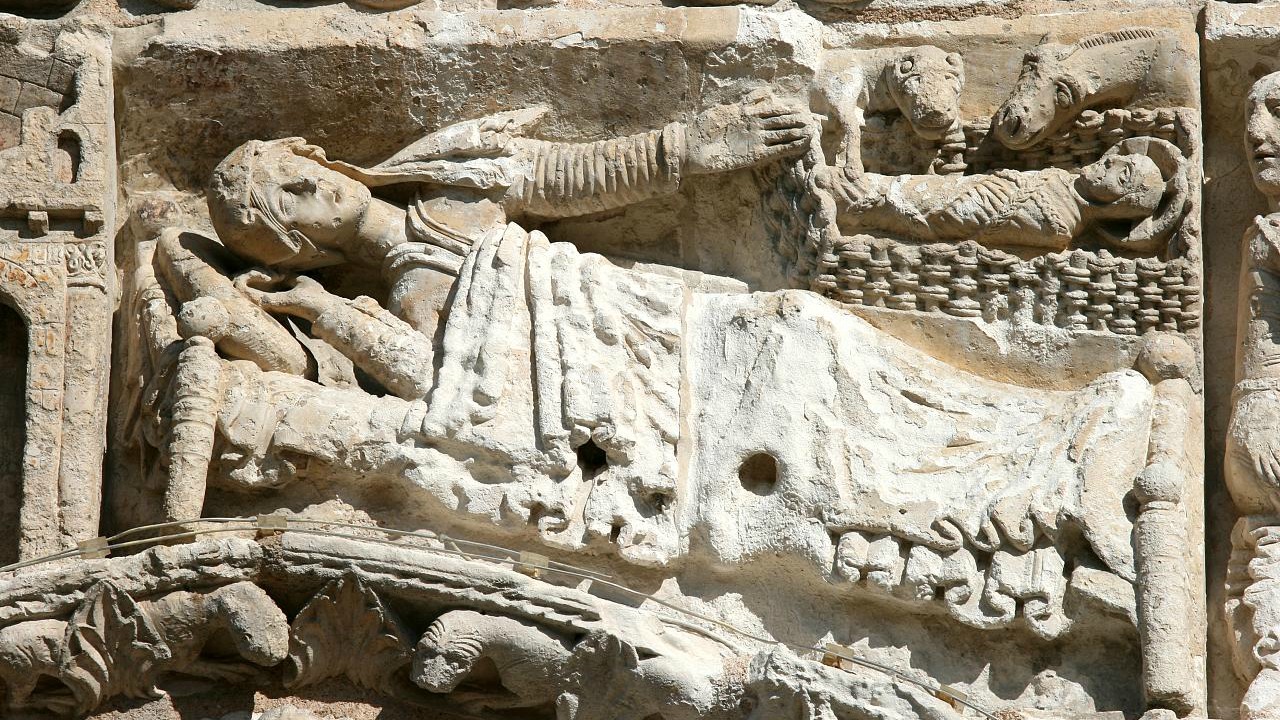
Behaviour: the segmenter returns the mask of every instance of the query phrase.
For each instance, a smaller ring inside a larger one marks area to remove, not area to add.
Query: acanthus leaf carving
[[[356,574],[350,574],[331,582],[308,602],[293,622],[284,681],[287,687],[300,688],[334,677],[344,676],[359,686],[394,695],[402,690],[403,670],[410,664],[410,635],[394,612]]]
[[[157,697],[162,693],[154,684],[156,671],[161,664],[173,658],[172,652],[156,626],[133,599],[110,582],[104,580],[93,587],[67,623],[63,657],[60,664],[64,679],[77,698],[77,713],[85,713],[107,697],[118,695],[134,697]]]

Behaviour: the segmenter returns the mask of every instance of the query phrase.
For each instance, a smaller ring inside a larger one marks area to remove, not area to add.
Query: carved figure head
[[[1110,211],[1108,216],[1138,218],[1149,216],[1155,212],[1164,193],[1164,180],[1160,170],[1150,158],[1142,155],[1128,155],[1112,154],[1104,157],[1082,169],[1076,180],[1076,188],[1085,199],[1097,205],[1105,205]]]
[[[1153,30],[1131,29],[1088,36],[1071,45],[1044,43],[1026,54],[1013,92],[993,117],[992,132],[1001,143],[1016,150],[1029,148],[1061,130],[1084,110],[1106,102],[1120,101],[1133,92],[1133,83],[1116,83],[1109,77],[1111,65],[1124,65],[1128,60],[1118,54],[1115,44],[1139,41],[1148,42],[1158,37]]]
[[[477,660],[481,658],[484,651],[481,639],[472,630],[472,625],[465,617],[476,613],[453,612],[445,614],[432,623],[416,646],[412,671],[412,679],[415,684],[432,692],[445,693],[453,691],[471,672]]]
[[[930,139],[940,139],[958,121],[960,116],[959,101],[965,80],[962,57],[957,53],[948,53],[934,46],[920,46],[905,51],[888,70],[891,81],[889,91],[895,103],[918,135]]]
[[[1096,228],[1111,244],[1142,252],[1158,251],[1178,227],[1189,207],[1190,199],[1185,158],[1176,145],[1150,136],[1125,139],[1109,150],[1097,161],[1081,169],[1075,183],[1076,190],[1087,203],[1095,218],[1102,221]]]
[[[215,169],[207,197],[212,222],[224,244],[239,255],[266,265],[293,270],[304,270],[343,262],[342,246],[354,238],[371,197],[367,186],[322,164],[323,152],[298,137],[269,141],[249,141],[233,151]]]
[[[1246,152],[1253,172],[1255,184],[1261,193],[1273,198],[1280,197],[1280,71],[1265,76],[1254,84],[1248,98],[1248,112],[1245,133]]]

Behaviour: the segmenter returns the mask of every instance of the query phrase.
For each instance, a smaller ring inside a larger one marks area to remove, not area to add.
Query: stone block
[[[19,92],[15,109],[16,113],[20,114],[27,109],[37,107],[49,107],[57,111],[60,107],[62,100],[61,95],[43,86],[28,82],[24,82]]]

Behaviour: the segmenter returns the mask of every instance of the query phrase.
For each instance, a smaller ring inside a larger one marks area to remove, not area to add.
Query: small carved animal
[[[11,710],[40,710],[59,714],[86,713],[109,695],[156,696],[155,679],[166,670],[213,679],[238,679],[253,671],[244,663],[202,658],[202,654],[213,637],[225,633],[239,657],[255,665],[268,666],[281,662],[288,652],[288,619],[263,590],[245,581],[204,593],[178,591],[151,601],[134,602],[127,594],[105,581],[92,588],[69,620],[50,619],[25,622],[0,629],[0,677],[6,688],[5,706]],[[53,678],[66,686],[66,691],[36,691],[43,677]],[[83,653],[89,647],[91,657]]]
[[[287,617],[264,590],[249,582],[240,582],[205,593],[178,591],[140,605],[151,618],[170,649],[171,657],[160,669],[213,679],[241,679],[255,670],[246,663],[264,667],[274,666],[286,658],[289,646],[289,629]],[[229,638],[238,659],[233,661],[210,659],[204,656],[210,640],[223,633]]]
[[[1001,143],[1016,150],[1029,148],[1062,129],[1087,109],[1103,106],[1122,107],[1144,102],[1147,107],[1171,105],[1170,96],[1177,86],[1176,73],[1186,62],[1175,57],[1175,43],[1154,29],[1135,28],[1088,36],[1071,45],[1045,43],[1027,53],[1013,92],[993,117],[992,132]]]
[[[571,646],[569,640],[523,620],[459,610],[445,613],[430,626],[415,649],[411,678],[416,685],[435,693],[447,693],[469,711],[554,707],[557,720],[640,720],[658,715],[668,720],[706,720],[719,717],[715,678],[723,669],[718,662],[667,643],[659,643],[665,650],[642,649],[605,631],[595,631]]]
[[[843,165],[849,160],[859,163],[861,132],[866,114],[900,111],[915,133],[925,138],[935,140],[942,138],[959,120],[959,98],[964,85],[964,68],[961,56],[933,46],[926,46],[832,53],[813,85],[811,103],[816,111],[830,113],[843,133],[836,151],[837,164]]]
[[[723,683],[723,667],[718,657],[698,652],[693,644],[681,643],[684,647],[671,646],[663,642],[664,649],[638,647],[609,633],[598,631],[590,634],[576,645],[567,674],[575,679],[574,684],[557,699],[557,720],[646,720],[657,716],[667,720],[736,720],[742,716],[738,706],[725,707],[718,689]]]
[[[76,698],[68,692],[41,698],[39,702],[31,703],[31,697],[39,681],[45,677],[58,677],[62,651],[67,625],[65,621],[49,619],[26,622],[0,629],[0,679],[6,688],[5,707],[14,710],[28,707],[60,714],[71,714],[76,708]]]
[[[551,705],[557,699],[564,666],[571,654],[565,641],[554,637],[534,624],[508,617],[490,616],[468,610],[456,610],[444,614],[429,626],[415,649],[411,678],[418,686],[436,693],[453,693],[453,697],[470,710],[528,708]],[[486,687],[460,692],[456,689],[466,681],[478,682],[482,663],[489,660],[498,675]]]
[[[919,686],[873,673],[849,673],[800,659],[788,652],[774,650],[759,653],[751,662],[748,672],[746,705],[752,709],[745,720],[772,720],[776,718],[820,718],[824,720],[961,720],[964,714]]]

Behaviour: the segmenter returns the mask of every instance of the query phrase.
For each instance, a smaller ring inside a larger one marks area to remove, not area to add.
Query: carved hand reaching
[[[313,321],[330,307],[340,299],[331,294],[318,282],[307,276],[286,277],[277,275],[270,275],[259,270],[252,270],[238,276],[235,281],[236,288],[268,312],[292,315]],[[289,290],[266,291],[260,288],[264,285],[273,286],[291,280],[293,284]]]
[[[805,152],[816,132],[810,113],[782,104],[763,93],[757,94],[738,104],[716,106],[700,113],[686,128],[687,168],[689,173],[702,174],[743,169]]]

